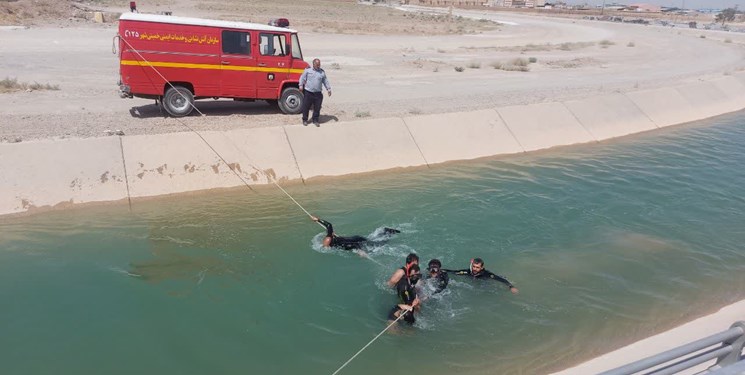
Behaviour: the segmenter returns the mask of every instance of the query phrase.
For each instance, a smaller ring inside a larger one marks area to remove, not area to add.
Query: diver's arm
[[[404,271],[401,269],[397,269],[394,273],[390,278],[387,283],[389,287],[395,287],[400,279],[404,276]]]
[[[327,236],[332,236],[333,234],[333,229],[332,224],[324,220],[314,216],[311,216],[311,219],[319,223],[326,228],[327,234]]]
[[[456,270],[440,269],[443,271],[447,273],[452,273],[456,275],[467,275],[469,274],[469,270],[468,269]]]
[[[483,271],[485,272],[488,278],[498,281],[506,285],[514,295],[518,293],[518,289],[509,281],[505,278],[501,276],[495,274],[489,271]]]

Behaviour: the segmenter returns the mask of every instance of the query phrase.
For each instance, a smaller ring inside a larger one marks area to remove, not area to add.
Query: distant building
[[[661,6],[646,4],[632,4],[627,7],[626,7],[625,11],[641,12],[650,13],[660,13],[661,11]]]
[[[491,3],[492,6],[505,7],[514,7],[529,8],[544,7],[546,4],[546,0],[492,0]]]
[[[483,6],[488,5],[489,1],[487,0],[409,0],[409,4],[414,3],[421,5],[449,6]]]

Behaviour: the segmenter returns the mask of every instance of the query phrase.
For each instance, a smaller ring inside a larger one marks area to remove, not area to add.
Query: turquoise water
[[[399,374],[415,372],[475,374],[539,374],[557,370],[745,298],[745,197],[745,114],[738,113],[705,122],[601,143],[488,160],[320,181],[286,188],[306,209],[330,221],[341,234],[369,234],[382,226],[399,227],[403,233],[372,252],[372,261],[343,251],[321,250],[318,244],[321,229],[277,189],[239,190],[135,202],[131,213],[126,206],[89,207],[0,221],[0,364],[3,374],[331,374],[384,328],[387,311],[395,304],[394,294],[383,283],[410,251],[417,251],[424,261],[438,256],[447,268],[467,268],[470,257],[483,257],[487,268],[510,279],[521,291],[514,296],[496,283],[476,283],[455,277],[445,293],[425,302],[415,327],[401,327],[375,341],[340,374]]]

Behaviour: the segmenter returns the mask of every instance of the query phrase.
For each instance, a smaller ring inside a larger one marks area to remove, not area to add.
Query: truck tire
[[[292,87],[288,87],[283,90],[280,98],[278,103],[280,108],[283,113],[288,114],[297,114],[301,113],[302,109],[303,99],[303,94],[298,88]]]
[[[165,110],[173,117],[181,117],[189,115],[193,109],[194,100],[193,95],[190,90],[182,86],[174,86],[167,89],[163,98],[162,103]]]

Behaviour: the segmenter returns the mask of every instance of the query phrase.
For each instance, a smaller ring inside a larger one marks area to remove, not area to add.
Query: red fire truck
[[[179,117],[188,115],[193,109],[194,100],[208,98],[230,98],[249,101],[260,99],[279,106],[283,113],[294,114],[300,113],[303,97],[298,87],[299,77],[308,65],[303,59],[297,32],[290,29],[259,24],[133,13],[125,13],[120,18],[118,39],[120,62],[120,95],[124,98],[140,97],[154,99],[172,116]]]

